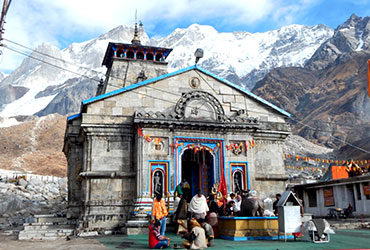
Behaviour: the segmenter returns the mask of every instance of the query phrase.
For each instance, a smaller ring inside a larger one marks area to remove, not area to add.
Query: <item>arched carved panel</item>
[[[201,91],[192,91],[187,93],[183,93],[182,96],[177,103],[175,108],[176,118],[179,119],[200,120],[225,121],[225,113],[222,106],[218,100],[212,95],[207,92]]]

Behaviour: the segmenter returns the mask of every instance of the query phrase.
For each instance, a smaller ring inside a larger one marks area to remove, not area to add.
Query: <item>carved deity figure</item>
[[[160,194],[162,194],[162,177],[160,172],[158,171],[154,174],[153,181],[153,190],[155,195]]]
[[[234,178],[234,193],[241,193],[242,189],[242,181],[241,177],[242,177],[240,172],[238,170],[236,173],[235,171]]]

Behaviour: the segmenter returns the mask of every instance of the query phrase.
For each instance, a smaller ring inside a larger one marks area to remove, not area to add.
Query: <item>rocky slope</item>
[[[370,100],[367,96],[367,61],[370,57],[370,18],[360,18],[353,15],[342,25],[337,28],[332,38],[322,45],[304,67],[279,68],[272,71],[262,80],[258,82],[253,90],[254,93],[263,97],[295,115],[292,120],[294,127],[294,132],[318,143],[337,149],[346,145],[353,149],[344,154],[343,149],[340,157],[365,157],[370,148],[364,141],[370,140]],[[348,143],[356,145],[359,143],[364,147],[365,151],[348,146]]]
[[[24,171],[37,174],[59,176],[66,176],[66,160],[62,150],[64,138],[64,134],[66,123],[66,118],[57,114],[53,114],[41,118],[35,117],[17,125],[4,128],[0,128],[0,169],[4,169],[18,171]]]

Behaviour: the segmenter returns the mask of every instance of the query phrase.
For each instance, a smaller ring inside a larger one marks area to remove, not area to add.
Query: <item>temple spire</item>
[[[135,23],[134,36],[131,42],[133,44],[135,44],[140,45],[141,43],[138,32],[137,21],[137,9],[135,12]]]

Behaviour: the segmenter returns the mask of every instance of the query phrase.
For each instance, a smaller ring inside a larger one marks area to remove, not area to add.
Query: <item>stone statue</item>
[[[242,185],[241,174],[240,172],[236,172],[234,175],[234,193],[241,193],[242,189]]]
[[[162,177],[160,172],[158,171],[154,174],[153,181],[153,191],[155,195],[160,194],[162,194]]]

